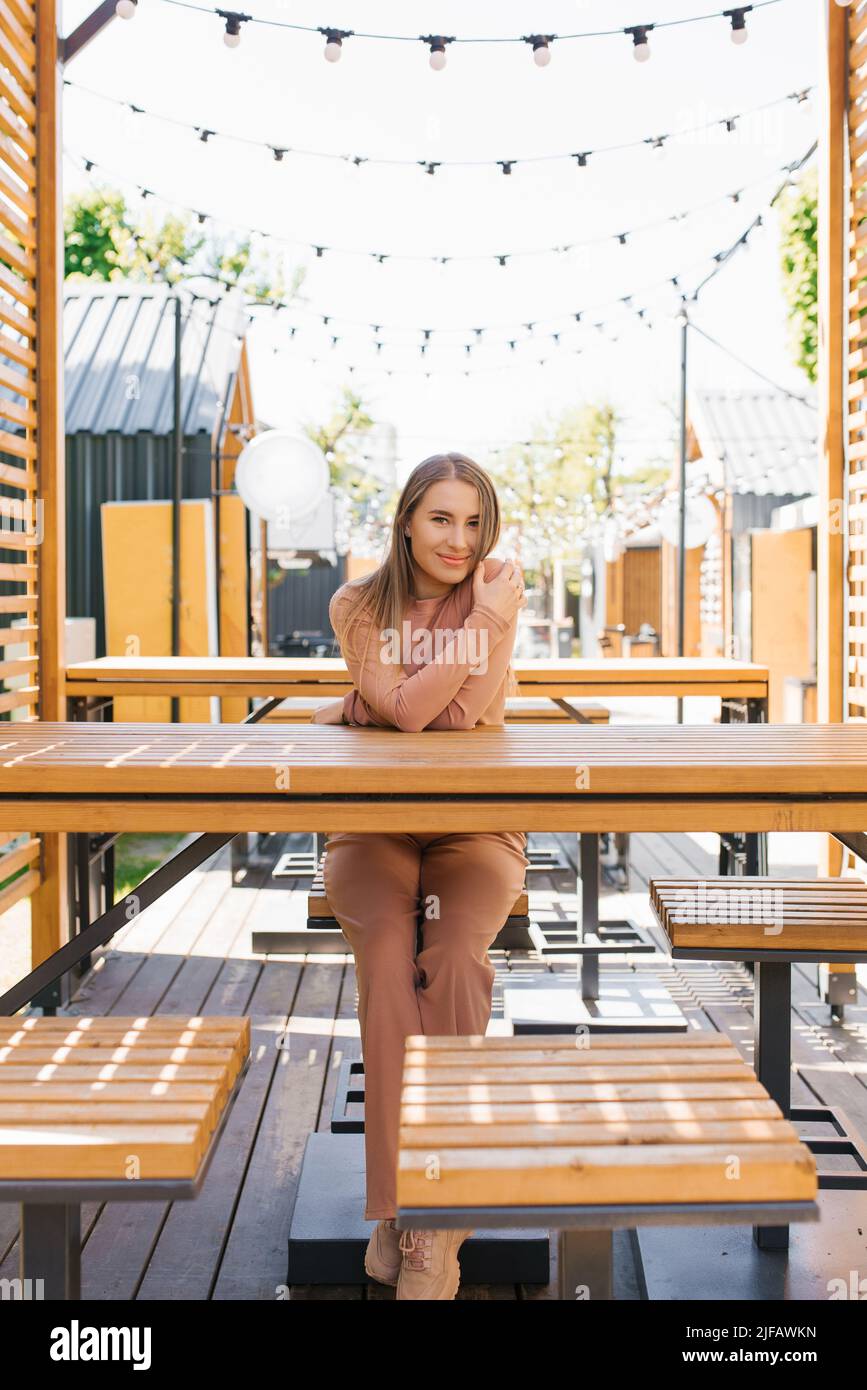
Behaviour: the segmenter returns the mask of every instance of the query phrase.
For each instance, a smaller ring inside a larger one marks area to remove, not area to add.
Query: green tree
[[[543,423],[532,429],[533,445],[513,445],[489,465],[500,494],[504,529],[512,530],[521,564],[545,596],[549,591],[555,557],[574,564],[585,547],[587,527],[613,513],[615,498],[636,496],[663,483],[671,466],[650,464],[630,473],[621,468],[617,434],[622,421],[615,407],[606,401],[571,407],[553,421]]]
[[[783,287],[788,306],[790,345],[793,359],[805,372],[809,380],[814,383],[817,379],[818,333],[818,192],[816,168],[812,167],[803,173],[797,183],[785,191],[780,200],[781,260]]]
[[[191,277],[204,276],[230,288],[239,286],[255,301],[274,299],[287,302],[297,296],[304,279],[304,269],[298,267],[287,280],[281,258],[261,253],[254,255],[250,238],[241,241],[205,235],[194,218],[170,213],[161,219],[148,213],[137,221],[128,208],[123,194],[110,189],[90,190],[68,198],[64,206],[65,274],[67,278],[127,279],[176,285]]]
[[[364,435],[376,425],[361,397],[352,387],[345,386],[329,419],[320,425],[307,424],[304,431],[322,450],[329,464],[331,486],[346,508],[350,529],[355,532],[366,526],[375,526],[379,531],[384,526],[396,503],[398,492],[396,488],[384,489],[381,479],[367,467],[363,455]]]

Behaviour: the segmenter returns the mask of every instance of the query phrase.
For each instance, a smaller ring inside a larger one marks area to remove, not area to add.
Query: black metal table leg
[[[589,934],[597,935],[599,926],[599,836],[595,833],[581,832],[579,836],[581,889],[581,911],[577,926],[577,936],[580,943]],[[599,954],[592,951],[581,955],[581,994],[584,999],[596,1000],[599,995]]]
[[[78,921],[78,932],[84,931],[90,924],[91,918],[90,863],[90,836],[85,832],[79,832],[74,835],[75,870],[77,889]],[[80,961],[78,968],[82,975],[90,967],[92,958],[89,954]]]
[[[80,1257],[81,1250],[80,1227],[80,1204],[23,1203],[21,1207],[20,1250],[20,1272],[22,1283],[22,1297],[42,1300],[81,1300]]]
[[[720,835],[718,866],[718,876],[728,876],[731,871],[730,865],[731,861],[730,848],[730,842],[726,833]],[[729,716],[730,712],[728,703],[724,698],[721,702],[720,715],[720,724],[727,724],[731,722]]]
[[[750,876],[759,876],[768,874],[767,832],[724,832],[720,837],[718,873],[722,876],[744,874]],[[733,722],[768,723],[767,698],[750,698],[738,700],[724,698],[721,702],[720,723],[727,724]]]
[[[758,1079],[778,1105],[786,1119],[791,1117],[791,964],[787,961],[755,961],[754,966],[754,1066]],[[789,1242],[789,1226],[760,1227],[753,1227],[753,1238],[761,1249],[787,1249]]]
[[[558,1291],[561,1300],[586,1301],[612,1300],[613,1295],[613,1230],[609,1229],[562,1228],[558,1233]]]
[[[230,852],[230,869],[231,881],[234,882],[238,874],[245,870],[248,864],[249,838],[249,833],[239,833],[232,841]],[[255,724],[266,718],[269,714],[283,703],[284,696],[279,696],[265,699],[263,703],[257,707],[242,721],[243,725]],[[260,845],[260,836],[257,840],[257,849]]]
[[[746,864],[745,871],[748,876],[768,875],[768,838],[766,832],[755,832],[746,834]],[[751,723],[768,723],[768,710],[767,699],[750,698],[746,702],[746,722]]]

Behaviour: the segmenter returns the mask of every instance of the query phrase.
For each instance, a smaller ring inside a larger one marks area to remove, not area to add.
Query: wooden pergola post
[[[56,0],[38,0],[35,36],[36,82],[36,401],[37,482],[42,511],[42,540],[38,548],[39,715],[43,720],[65,719],[64,678],[65,674],[64,627],[66,612],[64,376],[62,331],[63,281],[63,231],[61,177],[61,119],[62,73],[58,60]],[[62,945],[68,934],[66,891],[66,836],[51,834],[42,836],[42,881],[31,897],[31,956],[34,967]]]
[[[839,519],[845,486],[846,461],[844,407],[844,320],[846,269],[846,206],[845,175],[847,155],[846,113],[848,78],[847,12],[831,0],[823,0],[820,8],[821,46],[824,57],[821,91],[818,204],[818,378],[820,409],[819,522],[817,537],[817,712],[819,722],[841,722],[844,717],[845,546]],[[829,836],[822,837],[818,875],[833,876],[840,872],[843,848]]]

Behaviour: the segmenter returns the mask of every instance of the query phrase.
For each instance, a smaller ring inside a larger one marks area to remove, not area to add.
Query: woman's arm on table
[[[443,710],[458,693],[479,662],[478,655],[471,661],[465,659],[468,652],[488,651],[488,659],[508,630],[510,624],[493,610],[474,609],[430,663],[409,676],[400,662],[379,660],[382,649],[381,636],[366,617],[354,627],[351,642],[340,645],[355,690],[344,697],[345,717],[355,723],[365,710],[385,727],[395,727],[406,732],[420,732]],[[329,609],[332,625],[339,636],[341,604],[335,604],[336,594]]]
[[[443,710],[432,719],[426,727],[433,730],[448,729],[472,729],[477,723],[479,718],[490,705],[505,680],[514,647],[518,617],[516,612],[509,626],[494,648],[489,651],[486,669],[482,672],[472,672]]]

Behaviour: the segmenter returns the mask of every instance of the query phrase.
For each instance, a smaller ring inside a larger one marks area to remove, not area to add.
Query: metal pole
[[[182,326],[180,297],[176,296],[174,301],[175,307],[174,335],[173,430],[173,456],[174,466],[172,512],[172,574],[171,655],[178,656],[180,647],[180,560],[183,445],[181,429],[181,352]],[[171,722],[179,722],[179,697],[173,696],[171,702]]]
[[[683,657],[685,653],[685,559],[686,493],[687,441],[687,349],[689,321],[684,304],[678,316],[681,326],[680,410],[680,462],[679,495],[678,570],[678,656]],[[677,723],[683,723],[683,698],[677,697]]]

